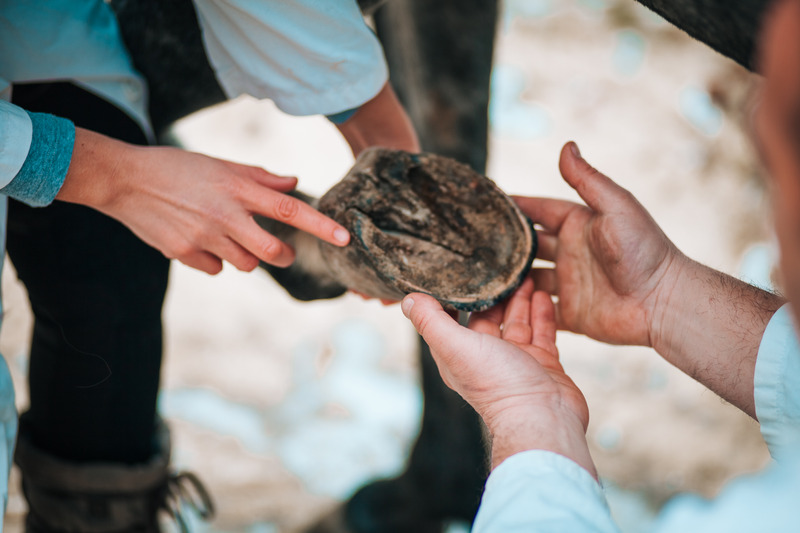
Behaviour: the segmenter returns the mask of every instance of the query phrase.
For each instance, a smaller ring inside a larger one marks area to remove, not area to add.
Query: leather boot
[[[205,488],[193,474],[175,472],[169,468],[170,446],[169,431],[163,423],[158,425],[158,451],[147,463],[131,465],[116,463],[76,463],[60,459],[36,447],[21,432],[16,448],[15,461],[22,471],[22,487],[30,509],[26,519],[26,532],[31,533],[155,533],[161,531],[160,524],[171,522],[182,532],[190,532],[186,509],[192,507],[203,520],[213,518],[213,504]]]

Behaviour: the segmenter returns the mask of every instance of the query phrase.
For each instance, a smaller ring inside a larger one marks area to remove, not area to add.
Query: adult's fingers
[[[349,289],[350,292],[358,296],[367,301],[372,300],[377,298],[368,295],[367,294],[353,289]],[[396,304],[400,302],[399,300],[394,300],[390,299],[380,298],[379,301],[385,306],[392,305]]]
[[[535,268],[530,270],[530,275],[534,282],[535,289],[538,291],[542,291],[555,296],[558,292],[558,284],[557,275],[554,268]]]
[[[229,238],[225,237],[217,246],[212,247],[209,251],[218,257],[228,262],[238,269],[245,272],[250,272],[258,266],[260,259]]]
[[[507,302],[503,302],[494,306],[487,310],[479,312],[473,312],[470,316],[469,324],[468,326],[470,330],[500,338],[502,331],[502,326],[505,309]]]
[[[548,231],[554,234],[558,233],[564,221],[572,210],[584,207],[571,201],[550,198],[534,197],[511,196],[523,213],[527,215],[533,222],[541,225]]]
[[[545,231],[537,231],[538,244],[536,258],[548,261],[555,262],[557,253],[559,240],[557,236]]]
[[[223,269],[222,260],[215,256],[207,252],[195,252],[190,254],[184,255],[176,258],[181,262],[190,267],[207,273],[211,275],[216,275]]]
[[[437,359],[443,359],[446,366],[459,354],[466,354],[476,349],[476,338],[479,334],[460,326],[442,307],[433,297],[419,293],[412,293],[403,299],[401,307],[405,316],[409,318],[417,331],[424,339]]]
[[[529,344],[532,338],[531,315],[531,298],[534,291],[533,281],[530,277],[526,277],[522,284],[516,290],[511,297],[506,307],[503,323],[502,338],[507,341],[523,344]]]
[[[267,189],[255,189],[252,195],[244,199],[247,203],[245,207],[252,211],[307,232],[325,241],[338,246],[344,246],[349,242],[350,236],[348,231],[342,226],[299,199]]]
[[[598,171],[582,158],[575,142],[568,142],[562,149],[559,162],[559,169],[566,182],[574,189],[590,208],[599,213],[607,213],[630,201],[631,197],[630,193],[619,186],[612,180]]]
[[[555,310],[555,321],[556,327],[558,331],[569,331],[575,333],[580,333],[568,327],[563,318],[560,301],[556,300],[557,301],[552,302],[554,306]]]
[[[533,295],[531,302],[531,309],[533,329],[532,344],[551,353],[557,353],[555,344],[556,336],[555,307],[548,293],[537,290]]]
[[[280,192],[288,192],[295,189],[298,181],[296,177],[286,176],[281,176],[270,172],[260,167],[241,164],[229,161],[219,160],[233,172],[251,179],[259,184]]]
[[[292,248],[261,228],[251,217],[244,216],[229,228],[230,238],[247,251],[266,263],[284,268],[292,264],[296,255]]]

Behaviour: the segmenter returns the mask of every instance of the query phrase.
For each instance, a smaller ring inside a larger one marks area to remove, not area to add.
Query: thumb
[[[591,209],[597,212],[607,212],[620,203],[627,203],[630,198],[630,193],[619,186],[612,180],[597,170],[584,160],[575,142],[568,142],[562,149],[559,162],[559,169],[566,182],[575,190]]]
[[[405,316],[410,319],[417,332],[422,336],[431,349],[437,359],[441,356],[449,360],[454,354],[467,352],[471,346],[474,350],[475,343],[473,336],[477,334],[459,325],[442,307],[434,298],[428,295],[417,293],[413,293],[403,299],[401,307]]]

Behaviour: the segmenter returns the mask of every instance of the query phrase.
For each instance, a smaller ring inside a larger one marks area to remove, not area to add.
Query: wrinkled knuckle
[[[260,247],[260,255],[263,259],[268,260],[272,260],[276,258],[281,254],[282,250],[282,245],[276,241],[270,240],[262,243]]]
[[[298,201],[288,196],[280,196],[276,204],[276,214],[279,219],[285,221],[293,220],[299,213],[300,206]]]
[[[215,230],[213,225],[210,227],[195,227],[188,236],[185,246],[189,251],[189,253],[197,252],[208,247],[209,244],[212,243],[218,232]]]
[[[216,207],[211,209],[210,209],[206,215],[207,221],[216,226],[221,227],[227,227],[231,220],[231,215],[229,211],[220,207]]]
[[[247,272],[251,272],[257,268],[260,262],[258,258],[252,256],[242,260],[239,267],[241,271]]]
[[[633,193],[632,193],[628,190],[621,187],[620,188],[621,199],[626,203],[638,203],[638,201],[634,195]]]
[[[257,166],[248,166],[248,176],[252,179],[264,179],[268,178],[273,175],[265,169],[261,167]]]
[[[581,158],[581,159],[577,160],[576,163],[578,169],[584,172],[592,174],[599,172],[586,160]]]
[[[169,245],[171,246],[164,246],[158,247],[159,250],[166,258],[171,260],[180,258],[177,252],[179,250],[175,246]]]
[[[188,242],[183,242],[173,247],[172,252],[172,258],[182,260],[189,257],[195,253],[196,249],[192,244]]]
[[[426,337],[430,324],[430,319],[428,315],[421,313],[414,313],[413,308],[411,313],[412,319],[418,332],[422,337]]]
[[[225,182],[226,191],[224,191],[234,198],[243,198],[247,197],[249,189],[247,184],[245,180],[241,179],[232,179]]]

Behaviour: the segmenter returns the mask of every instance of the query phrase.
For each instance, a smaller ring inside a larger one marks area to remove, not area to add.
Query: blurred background
[[[165,311],[166,351],[160,407],[173,429],[173,462],[200,475],[216,501],[219,518],[197,530],[261,533],[292,532],[318,519],[370,479],[400,473],[417,432],[421,407],[414,331],[396,306],[387,307],[349,295],[333,301],[296,303],[263,271],[245,275],[228,266],[214,278],[174,263]],[[768,288],[775,249],[768,230],[762,173],[748,137],[748,105],[757,78],[679,31],[631,0],[505,0],[499,29],[492,83],[489,175],[508,193],[578,199],[557,173],[557,155],[564,142],[575,139],[589,162],[635,194],[680,249],[694,259]],[[769,458],[755,423],[645,349],[602,345],[573,335],[560,334],[559,345],[565,368],[586,395],[592,416],[588,437],[614,513],[625,533],[642,531],[667,499],[686,492],[712,497],[727,479],[762,467]],[[188,149],[299,177],[301,190],[319,196],[343,176],[352,164],[350,152],[335,130],[323,117],[290,118],[269,103],[243,98],[187,118],[177,125],[175,133]],[[25,295],[8,261],[2,278],[5,312],[0,348],[13,370],[19,408],[27,404],[25,377],[31,318]],[[24,506],[15,475],[6,530],[20,532]],[[453,524],[450,531],[468,531],[467,524]]]

